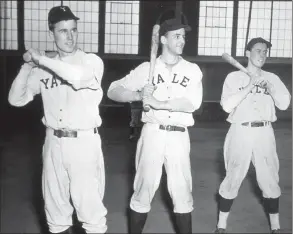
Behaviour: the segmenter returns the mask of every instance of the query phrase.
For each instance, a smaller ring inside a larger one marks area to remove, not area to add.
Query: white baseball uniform
[[[269,81],[273,86],[273,93],[270,95],[267,89],[256,86],[237,107],[225,109],[233,109],[229,114],[227,120],[231,125],[225,139],[224,148],[224,156],[226,172],[226,176],[219,188],[219,194],[226,199],[234,199],[237,195],[242,182],[248,171],[251,160],[255,168],[257,180],[259,186],[262,191],[264,198],[277,198],[282,194],[278,183],[279,179],[278,173],[279,169],[279,162],[276,150],[276,145],[274,133],[271,123],[277,120],[275,106],[282,110],[287,109],[290,103],[291,96],[289,92],[278,76],[272,73],[261,70],[261,75],[264,79]],[[221,101],[222,106],[228,105],[227,100],[233,95],[237,95],[237,92],[247,86],[250,80],[249,76],[241,71],[236,71],[231,73],[227,76],[223,86]],[[255,121],[264,123],[257,127]]]
[[[142,121],[144,124],[137,147],[136,156],[136,174],[134,184],[134,193],[131,199],[130,206],[132,210],[141,213],[149,212],[151,208],[151,202],[159,185],[161,177],[163,163],[165,167],[168,179],[168,189],[174,205],[174,212],[179,213],[190,213],[193,209],[192,184],[190,161],[190,141],[187,127],[193,125],[194,121],[192,113],[172,112],[165,110],[156,110],[152,109],[148,112],[142,112]],[[187,98],[193,105],[195,110],[200,107],[202,100],[202,73],[198,66],[185,60],[181,56],[178,63],[172,67],[171,72],[159,56],[156,61],[155,70],[152,83],[157,87],[153,94],[155,98],[161,101],[170,100],[176,98]],[[112,83],[109,90],[121,85],[132,91],[140,91],[148,82],[149,62],[145,62],[140,65],[129,73],[126,77]],[[160,125],[169,125],[182,127],[185,132],[177,131],[168,131],[160,129]]]
[[[104,162],[101,146],[101,140],[97,129],[101,124],[101,119],[99,113],[99,106],[103,93],[101,87],[101,81],[104,69],[103,61],[96,55],[77,50],[74,55],[63,58],[57,56],[52,59],[42,56],[39,62],[42,65],[55,71],[55,73],[41,67],[32,68],[29,64],[24,64],[13,83],[9,95],[9,102],[15,106],[23,106],[32,100],[36,94],[41,94],[44,108],[44,116],[42,120],[47,129],[45,142],[43,148],[43,166],[42,187],[45,204],[45,211],[50,231],[54,233],[63,231],[72,225],[72,218],[73,208],[70,202],[70,196],[77,213],[78,217],[87,233],[105,233],[107,229],[105,217],[107,213],[102,201],[104,194],[105,181]],[[56,137],[57,130],[73,130],[77,132],[77,136],[69,137]]]

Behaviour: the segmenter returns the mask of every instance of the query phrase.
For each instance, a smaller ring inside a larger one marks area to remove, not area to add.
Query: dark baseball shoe
[[[216,228],[216,231],[215,229],[214,233],[221,234],[226,233],[226,229],[222,228]]]
[[[280,229],[275,229],[270,232],[273,234],[280,234],[280,232],[281,234]]]

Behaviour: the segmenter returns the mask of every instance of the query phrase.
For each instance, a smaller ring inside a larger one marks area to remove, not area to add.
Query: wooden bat
[[[150,55],[150,65],[148,78],[148,82],[152,81],[154,72],[157,55],[158,48],[159,44],[159,35],[160,25],[156,24],[153,27],[152,33],[152,37]],[[144,111],[147,112],[150,110],[150,106],[148,105],[144,105],[143,108]]]
[[[226,53],[223,53],[222,56],[222,58],[233,66],[237,68],[247,74],[250,75],[249,71],[246,68],[230,55]]]

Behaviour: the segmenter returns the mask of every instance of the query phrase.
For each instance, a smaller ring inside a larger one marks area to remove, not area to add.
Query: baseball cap
[[[50,9],[48,16],[48,23],[50,24],[54,24],[61,21],[66,20],[71,20],[71,19],[75,20],[79,20],[79,18],[74,15],[68,6],[56,6]]]
[[[260,37],[256,37],[258,38],[254,38],[249,41],[246,47],[246,51],[247,50],[251,51],[252,48],[255,44],[260,43],[265,43],[267,46],[267,48],[271,48],[272,46],[272,44],[268,41]]]
[[[176,11],[173,9],[169,9],[165,11],[157,18],[156,24],[160,25],[160,30],[159,34],[163,36],[166,32],[176,30],[182,28],[183,28],[187,31],[191,31],[191,27],[188,24],[188,22],[186,17],[181,11],[179,17],[176,17]]]

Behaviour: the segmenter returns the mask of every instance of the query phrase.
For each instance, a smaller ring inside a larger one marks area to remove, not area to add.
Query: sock
[[[226,229],[227,223],[227,217],[228,219],[229,212],[224,212],[220,211],[219,214],[219,219],[217,227],[220,228]]]
[[[274,213],[276,214],[269,214],[270,221],[271,227],[272,230],[279,229],[280,229],[279,217],[279,213]]]

